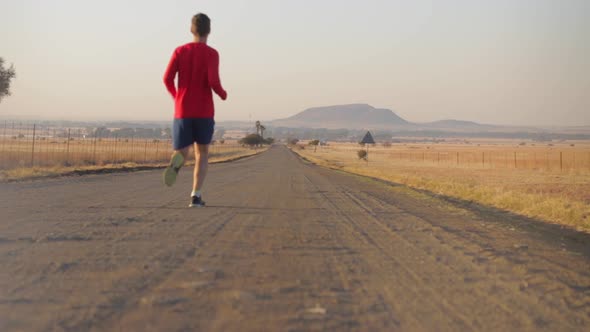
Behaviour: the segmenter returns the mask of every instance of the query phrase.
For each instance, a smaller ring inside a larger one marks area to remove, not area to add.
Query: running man
[[[205,205],[201,192],[207,172],[209,147],[214,131],[214,106],[212,90],[224,101],[228,97],[220,82],[219,73],[219,56],[217,51],[206,44],[210,31],[210,20],[207,15],[200,13],[193,17],[191,31],[194,36],[194,41],[177,48],[174,52],[164,75],[164,82],[175,102],[175,109],[173,127],[173,147],[174,151],[169,165],[163,173],[164,182],[167,186],[171,186],[175,183],[177,174],[187,158],[190,147],[194,146],[196,161],[194,171],[193,185],[189,207],[201,207]],[[174,79],[178,72],[177,88]]]

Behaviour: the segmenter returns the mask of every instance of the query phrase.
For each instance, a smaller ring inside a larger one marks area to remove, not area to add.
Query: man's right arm
[[[174,99],[176,97],[177,91],[174,81],[176,75],[178,71],[178,62],[176,49],[171,58],[167,68],[165,72],[163,80],[166,87],[169,92]]]
[[[219,55],[215,50],[211,55],[209,63],[208,74],[208,81],[209,85],[212,89],[222,100],[226,100],[227,96],[227,92],[223,88],[220,81],[219,72]]]

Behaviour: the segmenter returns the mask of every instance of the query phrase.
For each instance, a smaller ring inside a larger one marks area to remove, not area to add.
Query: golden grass
[[[159,162],[147,163],[126,162],[123,163],[96,165],[63,166],[33,167],[21,167],[4,170],[0,170],[0,181],[11,181],[32,179],[54,177],[62,176],[72,174],[129,171],[144,169],[165,167],[166,163]],[[263,152],[268,148],[251,149],[243,148],[238,150],[212,153],[209,160],[210,164],[225,162],[254,155]],[[194,159],[187,161],[187,166],[194,165]]]
[[[172,145],[171,140],[165,140],[112,138],[96,140],[90,139],[77,139],[68,141],[64,139],[51,138],[35,140],[34,145],[31,139],[0,139],[0,169],[32,167],[86,166],[116,164],[130,162],[141,164],[151,164],[163,162],[167,162],[170,156]],[[225,144],[212,144],[209,149],[212,155],[218,154],[237,153],[247,149],[242,147],[235,141],[226,141]]]
[[[497,141],[482,141],[478,143],[471,142],[467,143],[456,142],[452,143],[440,143],[436,144],[416,143],[395,144],[391,147],[385,147],[381,145],[372,146],[369,150],[373,156],[380,156],[399,161],[421,162],[425,164],[440,166],[487,168],[520,169],[543,170],[576,171],[590,172],[590,146],[587,142],[565,143],[553,143],[549,144]],[[329,150],[336,152],[353,151],[355,152],[362,148],[356,143],[337,143],[330,145]]]
[[[357,174],[378,178],[406,185],[413,188],[426,190],[438,194],[475,202],[534,218],[569,226],[585,231],[590,231],[590,172],[578,171],[561,172],[526,169],[506,169],[465,167],[423,162],[394,159],[387,153],[369,153],[370,162],[359,161],[353,149],[346,150],[337,146],[320,149],[315,153],[310,149],[293,149],[298,153],[309,160],[320,165],[339,169]]]

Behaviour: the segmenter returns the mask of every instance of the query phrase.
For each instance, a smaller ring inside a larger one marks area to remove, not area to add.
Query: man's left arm
[[[166,87],[169,92],[174,99],[176,97],[177,91],[174,80],[178,71],[178,64],[177,53],[175,50],[166,69],[163,80]]]

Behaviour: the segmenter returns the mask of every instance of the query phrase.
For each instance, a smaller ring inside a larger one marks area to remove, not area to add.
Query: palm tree
[[[263,140],[264,140],[264,131],[266,130],[265,126],[261,125],[260,126],[260,135]]]

